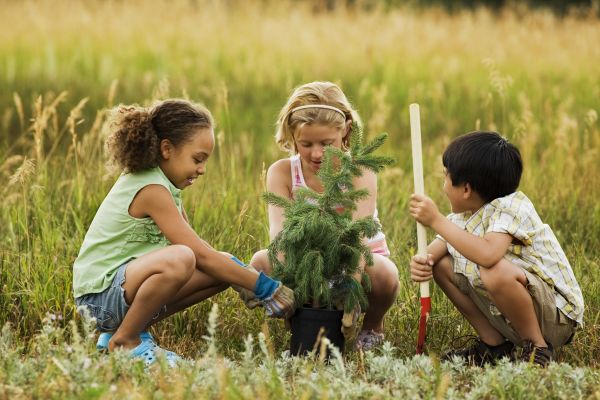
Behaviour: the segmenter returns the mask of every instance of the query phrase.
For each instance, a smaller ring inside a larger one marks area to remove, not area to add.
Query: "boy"
[[[553,359],[553,349],[570,342],[577,326],[582,323],[584,307],[582,293],[567,259],[550,227],[542,222],[530,200],[521,192],[516,192],[523,168],[519,150],[496,132],[475,131],[458,137],[448,146],[443,155],[445,171],[444,191],[450,202],[452,213],[446,218],[439,212],[435,203],[429,197],[412,194],[410,204],[410,214],[423,225],[430,227],[439,235],[429,246],[427,259],[416,255],[411,262],[411,278],[417,282],[427,281],[432,277],[461,313],[478,333],[479,337],[473,345],[467,348],[445,353],[443,360],[457,356],[474,365],[492,364],[503,356],[511,357],[515,345],[523,345],[521,359],[545,366]]]

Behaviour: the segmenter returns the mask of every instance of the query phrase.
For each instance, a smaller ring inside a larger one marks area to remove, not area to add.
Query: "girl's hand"
[[[434,223],[436,219],[443,216],[439,211],[434,201],[430,198],[424,195],[412,194],[410,199],[409,206],[410,215],[423,225],[429,227]]]
[[[348,340],[355,336],[358,330],[358,326],[357,322],[361,314],[361,308],[359,304],[351,311],[343,314],[341,331],[345,339]]]
[[[426,258],[420,255],[416,255],[412,257],[410,264],[411,274],[411,279],[416,282],[423,282],[428,281],[432,279],[432,267],[434,263],[432,254],[428,254]]]

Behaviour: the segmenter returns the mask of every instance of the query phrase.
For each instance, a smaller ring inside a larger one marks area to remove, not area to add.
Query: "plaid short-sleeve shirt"
[[[531,201],[521,192],[516,192],[507,196],[493,200],[482,207],[475,213],[448,214],[448,219],[471,234],[481,237],[490,232],[507,233],[521,243],[511,243],[504,258],[514,264],[540,277],[555,291],[556,307],[572,320],[582,323],[584,307],[582,292],[574,275],[571,267],[559,243],[550,227],[542,222]],[[453,258],[453,266],[454,272],[464,274],[472,285],[480,294],[488,296],[480,277],[479,266],[458,253],[448,242],[447,249]]]

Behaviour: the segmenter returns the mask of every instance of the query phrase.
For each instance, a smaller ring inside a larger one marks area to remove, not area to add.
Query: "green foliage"
[[[368,303],[366,294],[370,289],[369,277],[363,272],[360,284],[353,277],[359,270],[360,262],[363,257],[368,268],[374,263],[370,248],[362,242],[362,238],[373,236],[380,228],[372,216],[353,221],[352,216],[358,201],[370,195],[367,190],[354,188],[353,179],[361,175],[366,168],[376,173],[394,161],[390,157],[374,156],[373,152],[385,142],[387,134],[380,135],[363,146],[363,135],[361,126],[355,122],[352,126],[350,148],[348,152],[332,147],[326,149],[322,166],[316,175],[323,181],[324,193],[318,193],[308,188],[299,189],[293,202],[268,191],[263,197],[269,204],[283,208],[285,219],[283,228],[269,246],[269,258],[274,267],[273,274],[294,291],[298,305],[311,303],[315,306],[325,306],[331,308],[335,305],[343,305],[345,311],[350,311],[358,305],[365,309]]]
[[[0,327],[10,323],[0,336],[0,398],[449,398],[597,398],[600,388],[600,254],[597,247],[600,228],[600,119],[600,51],[600,25],[596,20],[569,16],[560,20],[545,12],[529,13],[518,7],[495,16],[484,10],[446,15],[438,11],[413,13],[406,10],[360,12],[341,9],[315,17],[312,2],[245,2],[186,1],[78,2],[59,0],[48,2],[3,2],[0,11],[0,307]],[[105,357],[94,352],[94,336],[84,335],[82,345],[75,345],[69,327],[76,317],[71,290],[72,265],[90,222],[116,177],[107,175],[103,150],[105,110],[118,103],[147,105],[159,98],[181,96],[205,103],[215,115],[217,143],[206,174],[182,195],[193,228],[214,247],[246,259],[269,242],[266,208],[260,200],[264,167],[281,157],[271,134],[276,113],[294,86],[317,78],[340,83],[371,132],[389,131],[385,149],[399,161],[379,175],[378,208],[401,285],[397,301],[385,317],[385,336],[394,348],[360,358],[351,352],[327,366],[310,359],[283,356],[289,334],[280,321],[267,321],[260,310],[245,310],[235,293],[229,290],[169,318],[152,328],[161,345],[198,361],[188,369],[144,374],[142,367],[116,355]],[[521,148],[525,169],[521,186],[559,239],[579,281],[586,302],[585,322],[570,344],[557,353],[558,363],[546,370],[511,364],[482,369],[437,362],[434,355],[460,345],[473,330],[436,286],[432,285],[433,310],[428,325],[428,357],[413,358],[419,311],[418,288],[410,281],[408,263],[416,248],[413,219],[406,213],[412,186],[408,105],[415,101],[422,106],[423,157],[426,189],[444,213],[450,210],[442,190],[441,152],[454,136],[473,129],[499,130]],[[219,304],[218,356],[208,356],[206,321],[213,303]],[[49,311],[61,333],[49,346],[37,347]],[[90,98],[76,118],[76,107],[84,98]]]
[[[549,368],[543,369],[523,363],[502,362],[494,368],[469,367],[457,361],[441,362],[435,357],[418,356],[398,357],[398,349],[387,342],[380,353],[367,352],[364,357],[345,360],[336,347],[330,346],[332,356],[328,364],[315,357],[293,357],[286,353],[273,353],[269,336],[263,333],[245,335],[242,349],[227,356],[222,354],[217,345],[228,328],[218,324],[217,308],[213,306],[206,329],[207,335],[197,342],[198,355],[185,361],[177,368],[169,369],[163,359],[146,370],[141,361],[131,360],[125,351],[102,354],[93,349],[93,325],[79,321],[60,328],[50,316],[44,319],[42,329],[31,346],[21,347],[15,343],[15,331],[9,324],[3,325],[0,335],[0,399],[60,398],[77,399],[163,399],[315,399],[328,398],[351,399],[532,399],[548,398],[565,399],[596,399],[600,385],[600,375],[597,369],[553,363]]]

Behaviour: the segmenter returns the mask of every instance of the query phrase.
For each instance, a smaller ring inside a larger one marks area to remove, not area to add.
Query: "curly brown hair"
[[[115,108],[112,124],[115,130],[111,134],[106,143],[111,162],[126,172],[131,173],[157,167],[160,155],[160,141],[166,138],[176,147],[187,141],[199,129],[213,129],[214,122],[210,111],[203,106],[180,99],[170,99],[159,102],[150,108],[135,106],[119,106]]]

